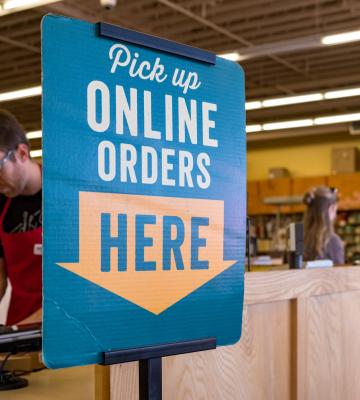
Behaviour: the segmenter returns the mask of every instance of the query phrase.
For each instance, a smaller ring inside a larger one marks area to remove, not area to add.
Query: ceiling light
[[[311,118],[299,120],[286,121],[270,123],[250,125],[246,126],[246,132],[249,133],[255,132],[276,130],[296,128],[303,127],[308,127],[316,125],[323,125],[341,123],[347,122],[360,121],[360,111],[359,113],[345,114],[329,116],[319,117],[312,119]]]
[[[246,110],[251,110],[258,109],[262,108],[262,104],[261,101],[253,101],[251,102],[246,102],[245,107]]]
[[[36,96],[41,95],[42,91],[42,87],[41,86],[37,86],[37,87],[28,88],[9,92],[0,93],[0,102],[2,102],[14,100],[23,98]]]
[[[4,15],[10,13],[41,6],[52,3],[58,2],[61,0],[5,0],[1,6],[0,4],[0,15]]]
[[[314,121],[315,125],[319,125],[332,124],[347,122],[357,121],[360,120],[360,113],[354,113],[352,114],[347,114],[332,116],[319,117],[314,119]]]
[[[241,59],[240,54],[236,52],[231,52],[233,53],[219,54],[219,57],[232,61],[239,61]]]
[[[42,150],[40,149],[38,150],[34,150],[30,151],[30,153],[31,157],[35,158],[42,157]]]
[[[325,45],[334,45],[351,42],[360,40],[360,30],[357,31],[347,32],[339,34],[324,36],[321,40],[321,42]]]
[[[324,94],[325,99],[331,99],[342,98],[347,97],[360,96],[360,88],[353,88],[351,89],[346,89],[333,91],[329,91]]]
[[[262,130],[262,126],[259,124],[255,124],[253,125],[247,125],[246,128],[246,132],[249,133],[260,132]]]
[[[262,129],[265,131],[274,130],[288,129],[292,128],[305,127],[313,126],[314,123],[312,119],[302,119],[302,120],[282,121],[284,122],[267,123],[262,125]]]
[[[26,136],[28,140],[36,139],[41,138],[42,138],[42,131],[38,130],[40,131],[32,131],[27,133]]]
[[[308,102],[312,102],[332,99],[349,97],[360,96],[360,87],[355,88],[341,89],[338,90],[329,91],[322,93],[313,93],[301,95],[291,96],[261,100],[256,100],[248,102],[244,105],[246,110],[253,110],[257,109],[298,104]]]
[[[270,99],[262,101],[262,105],[264,108],[269,107],[274,107],[287,105],[298,104],[308,102],[319,101],[323,99],[323,94],[321,93],[316,93],[312,94],[308,94],[295,96],[291,96],[279,98]]]

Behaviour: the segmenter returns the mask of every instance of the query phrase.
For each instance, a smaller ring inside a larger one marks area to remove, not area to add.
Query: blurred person
[[[334,228],[337,212],[337,189],[321,186],[313,189],[306,193],[303,200],[307,207],[304,219],[304,261],[327,259],[332,260],[334,264],[340,265],[344,265],[344,245],[339,236],[335,233]]]
[[[23,128],[12,114],[4,110],[0,110],[0,301],[3,297],[9,280],[12,288],[6,324],[11,325],[19,323],[41,321],[42,301],[42,196],[42,178],[41,167],[30,156],[30,147]]]

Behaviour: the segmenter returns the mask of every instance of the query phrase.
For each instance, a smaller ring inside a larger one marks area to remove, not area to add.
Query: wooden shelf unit
[[[339,196],[339,210],[360,210],[360,172],[355,173],[313,177],[289,178],[285,178],[268,180],[248,181],[248,215],[256,215],[277,214],[279,207],[271,205],[265,205],[263,201],[265,197],[288,196],[296,196],[303,195],[305,192],[313,187],[323,185],[337,188]],[[302,213],[305,209],[305,205],[297,205],[281,206],[280,211],[285,214],[292,213]]]

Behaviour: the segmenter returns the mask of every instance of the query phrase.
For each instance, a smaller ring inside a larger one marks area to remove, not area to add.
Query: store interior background
[[[238,59],[246,74],[246,99],[248,103],[283,97],[323,93],[346,89],[358,89],[356,95],[275,107],[247,109],[249,213],[254,223],[253,234],[258,238],[258,254],[267,254],[284,248],[284,241],[274,243],[275,230],[280,227],[283,235],[287,224],[293,220],[301,220],[304,208],[300,205],[264,205],[264,198],[299,196],[312,186],[322,184],[337,187],[341,196],[339,233],[347,243],[347,263],[360,262],[360,175],[355,164],[347,173],[336,171],[332,162],[333,149],[347,149],[351,152],[360,151],[360,127],[354,135],[351,128],[360,116],[360,41],[331,45],[322,44],[321,39],[329,35],[360,30],[360,2],[356,0],[163,0],[121,0],[107,2],[117,4],[106,10],[100,0],[42,0],[40,6],[16,6],[12,9],[10,0],[0,0],[3,7],[0,12],[0,106],[14,113],[32,136],[31,143],[34,156],[41,160],[41,22],[43,15],[50,12],[94,22],[104,21],[212,51],[219,55],[229,54]],[[306,120],[330,116],[350,115],[354,116],[346,122],[287,129],[258,130],[265,124],[277,122]],[[9,100],[6,93],[34,87],[34,94],[25,97]],[[277,179],[269,179],[270,168],[287,168],[290,176]]]
[[[47,12],[94,22],[103,21],[212,51],[219,55],[229,54],[239,62],[245,72],[247,111],[248,211],[252,222],[251,234],[256,240],[258,256],[271,255],[269,269],[274,268],[275,261],[283,263],[286,226],[292,221],[302,221],[304,207],[300,204],[267,205],[264,199],[298,197],[311,187],[322,184],[337,187],[340,197],[340,212],[336,228],[346,242],[346,263],[355,264],[360,258],[360,164],[355,162],[356,150],[360,153],[360,127],[353,129],[360,121],[360,40],[330,46],[322,44],[321,39],[327,36],[360,30],[360,0],[108,0],[115,5],[106,10],[103,0],[0,0],[0,107],[8,110],[16,116],[28,132],[33,157],[41,163],[41,19]],[[164,389],[169,398],[184,393],[191,398],[245,398],[351,399],[359,398],[360,388],[356,375],[360,351],[357,336],[359,325],[356,316],[360,305],[358,268],[336,268],[329,270],[305,271],[277,271],[246,275],[246,284],[243,339],[233,349],[225,348],[194,358],[183,356],[168,361],[164,370],[168,373]],[[42,398],[87,400],[93,398],[94,382],[101,386],[91,367],[53,371],[47,370],[31,375],[29,390],[42,394]],[[311,94],[321,94],[354,88],[353,94],[331,99],[257,109],[259,101]],[[131,366],[113,367],[111,374],[113,399],[123,389],[127,394],[120,398],[130,398],[129,393],[136,394],[137,370]],[[287,129],[260,130],[265,124],[345,115],[353,115],[348,121]],[[344,157],[349,172],[337,172],[332,161],[334,149],[346,149]],[[290,175],[282,178],[270,178],[269,170],[282,167]],[[4,323],[10,291],[0,304],[0,324]],[[97,399],[110,385],[110,370],[105,385],[97,390]]]

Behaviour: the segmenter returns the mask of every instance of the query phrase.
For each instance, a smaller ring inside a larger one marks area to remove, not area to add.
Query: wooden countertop
[[[338,267],[333,268],[270,271],[245,273],[245,303],[243,317],[242,335],[240,341],[232,346],[220,347],[213,351],[202,352],[163,358],[163,400],[275,400],[340,400],[360,399],[360,383],[358,376],[360,348],[358,311],[360,307],[360,267]],[[111,366],[111,396],[98,392],[98,400],[138,400],[137,380],[138,372],[137,362]]]
[[[360,268],[356,266],[312,269],[280,270],[261,272],[245,272],[245,304],[249,304],[264,303],[283,300],[287,300],[316,295],[322,295],[360,290]]]
[[[333,358],[326,341],[330,331],[335,333],[336,345],[347,363],[351,361],[353,374],[350,376],[356,378],[356,367],[360,352],[360,344],[355,348],[353,360],[351,351],[346,351],[340,345],[354,342],[357,330],[357,318],[354,312],[360,303],[360,267],[338,267],[321,269],[281,270],[245,273],[245,306],[242,339],[238,344],[202,354],[166,358],[164,362],[164,399],[181,399],[183,393],[189,393],[189,399],[199,399],[203,389],[203,383],[207,382],[208,393],[203,399],[269,399],[270,393],[280,394],[277,398],[289,399],[297,391],[299,400],[329,398],[318,396],[318,388],[327,393],[333,391],[332,387],[328,390],[329,380],[326,374],[325,385],[318,376]],[[46,370],[26,376],[29,381],[29,386],[23,389],[0,393],[0,399],[15,400],[90,400],[95,398],[95,383],[94,366],[88,366],[58,370]],[[137,398],[137,366],[133,363],[129,365],[113,366],[113,376],[112,399],[120,398],[130,400]],[[319,348],[324,349],[311,373],[317,383],[313,388],[305,382],[312,364],[308,364],[307,354],[314,355]],[[110,399],[109,388],[110,380],[108,372],[103,384],[105,390],[98,390],[98,399]],[[256,397],[260,386],[264,391],[270,381],[278,386],[268,388],[269,393]],[[273,378],[278,365],[284,366],[283,371],[279,376],[287,378],[280,381]],[[339,316],[346,312],[346,327],[342,321],[337,329],[333,329],[334,323],[339,321]],[[189,375],[188,368],[193,368],[192,374],[200,383],[194,384],[193,378],[184,381],[183,377]],[[335,383],[344,378],[341,374],[336,373],[330,377]],[[340,371],[345,370],[340,357],[337,365]],[[310,398],[304,388],[316,394]],[[342,330],[351,337],[342,338]],[[174,396],[177,391],[173,388],[181,388],[182,392]],[[227,392],[229,380],[233,391]],[[266,330],[271,331],[272,335],[263,334]],[[296,307],[291,306],[293,299],[297,303]],[[316,300],[316,296],[323,296],[321,301]],[[222,368],[227,363],[231,364],[229,368]],[[330,318],[331,331],[326,318]],[[248,376],[254,377],[254,381],[247,379]],[[297,351],[297,356],[288,357]],[[222,398],[220,393],[229,393]],[[340,397],[346,399],[359,397]],[[312,331],[319,336],[313,337]],[[216,388],[212,382],[218,382]],[[319,315],[323,316],[319,323]]]

